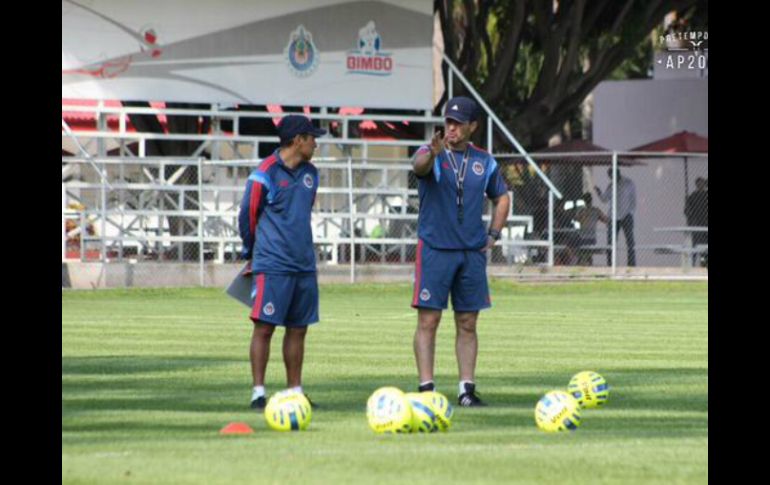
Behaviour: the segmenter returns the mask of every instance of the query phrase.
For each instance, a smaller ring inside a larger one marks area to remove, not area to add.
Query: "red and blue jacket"
[[[311,212],[318,186],[318,170],[310,163],[303,163],[293,170],[289,169],[280,158],[278,149],[272,155],[263,160],[249,176],[239,215],[239,229],[243,245],[242,258],[252,260],[252,272],[257,273],[307,273],[316,271],[316,259],[312,239]]]
[[[487,233],[482,217],[485,206],[485,196],[491,199],[495,199],[507,193],[508,189],[497,162],[492,155],[469,143],[468,148],[468,164],[464,182],[463,198],[464,216],[462,223],[457,219],[458,211],[456,182],[457,177],[450,163],[449,153],[445,150],[436,157],[431,172],[418,178],[419,210],[418,237],[433,248],[449,250],[473,250],[485,247],[487,240]],[[452,152],[459,168],[464,156],[464,152]],[[425,153],[431,149],[427,144],[418,149],[417,154]]]

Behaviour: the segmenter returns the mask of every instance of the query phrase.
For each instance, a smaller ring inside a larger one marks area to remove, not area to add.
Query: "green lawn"
[[[321,286],[321,322],[308,333],[304,378],[305,391],[322,407],[314,411],[309,431],[298,433],[271,432],[261,415],[247,408],[251,390],[248,350],[251,328],[246,309],[215,289],[73,291],[62,293],[62,483],[177,483],[181,484],[248,483],[433,483],[708,483],[708,285],[701,282],[605,282],[546,284],[492,283],[493,308],[482,313],[479,324],[480,352],[476,381],[481,396],[493,405],[485,409],[456,409],[451,431],[427,435],[375,435],[368,427],[365,415],[366,397],[379,386],[392,385],[411,391],[417,386],[412,344],[416,312],[410,308],[411,285]],[[582,426],[574,433],[553,435],[540,432],[534,424],[534,407],[540,395],[552,389],[565,388],[572,374],[582,370],[595,370],[604,375],[612,389],[605,409],[584,411]],[[452,314],[446,312],[439,333],[436,365],[438,390],[455,398],[457,382]],[[267,384],[268,394],[284,387],[280,330],[274,338]],[[232,421],[248,421],[256,433],[243,436],[219,436],[219,428]]]

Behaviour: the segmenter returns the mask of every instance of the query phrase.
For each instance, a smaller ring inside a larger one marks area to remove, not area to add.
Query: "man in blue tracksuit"
[[[498,240],[509,210],[510,199],[498,164],[490,154],[470,143],[470,137],[477,127],[478,106],[472,99],[460,96],[448,100],[445,110],[445,135],[435,134],[430,144],[420,147],[414,157],[413,170],[419,181],[418,191],[420,200],[415,278],[411,305],[418,310],[418,324],[414,339],[414,350],[420,382],[419,391],[435,390],[433,376],[436,334],[443,310],[447,308],[450,292],[456,325],[456,353],[459,371],[458,405],[466,407],[486,405],[476,393],[475,370],[478,344],[476,327],[479,311],[491,307],[486,271],[486,252]],[[487,196],[494,203],[494,214],[488,232],[481,220]]]
[[[318,171],[310,162],[316,146],[315,138],[326,134],[325,130],[314,127],[309,119],[300,115],[289,115],[282,120],[278,127],[281,146],[250,174],[240,208],[239,221],[240,235],[243,241],[243,257],[252,261],[251,267],[253,279],[253,305],[250,317],[254,324],[250,353],[253,384],[251,408],[262,409],[267,404],[264,383],[270,347],[270,342],[276,326],[284,326],[283,356],[286,369],[287,386],[302,393],[301,380],[305,337],[308,325],[318,322],[318,293],[315,252],[312,239],[311,212],[318,186]]]

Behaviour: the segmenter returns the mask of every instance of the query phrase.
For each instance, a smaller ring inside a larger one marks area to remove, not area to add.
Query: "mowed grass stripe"
[[[214,289],[112,290],[62,293],[62,483],[283,483],[297,479],[307,483],[485,483],[706,483],[708,467],[708,284],[687,282],[602,282],[551,284],[514,284],[499,281],[492,284],[493,308],[480,317],[480,353],[477,379],[482,396],[494,405],[486,410],[457,409],[451,432],[431,435],[377,436],[367,428],[364,411],[366,398],[376,387],[392,384],[410,391],[416,384],[412,344],[416,315],[409,307],[412,285],[322,285],[321,323],[309,331],[304,378],[306,391],[321,404],[307,433],[283,434],[269,431],[262,417],[248,409],[249,386],[248,342],[251,331],[245,308]],[[584,411],[581,429],[568,435],[547,435],[534,428],[534,405],[541,394],[553,388],[564,388],[572,374],[585,368],[600,371],[612,385],[610,402],[604,409]],[[436,379],[442,391],[454,399],[457,384],[452,313],[447,311],[442,320],[437,343]],[[280,330],[273,342],[266,386],[271,393],[283,387]],[[219,437],[218,428],[231,421],[247,421],[256,430],[252,436]]]

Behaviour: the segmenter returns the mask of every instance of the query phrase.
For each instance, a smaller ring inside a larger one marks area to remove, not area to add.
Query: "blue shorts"
[[[442,250],[432,248],[419,239],[417,250],[415,276],[412,304],[412,308],[419,308],[443,310],[447,308],[448,299],[451,292],[453,310],[457,312],[473,312],[491,307],[486,271],[487,259],[485,252],[478,250]]]
[[[318,322],[319,297],[316,273],[282,274],[255,273],[253,277],[252,296],[254,301],[250,317],[254,322],[258,321],[274,325],[293,326],[306,326],[313,323]]]

